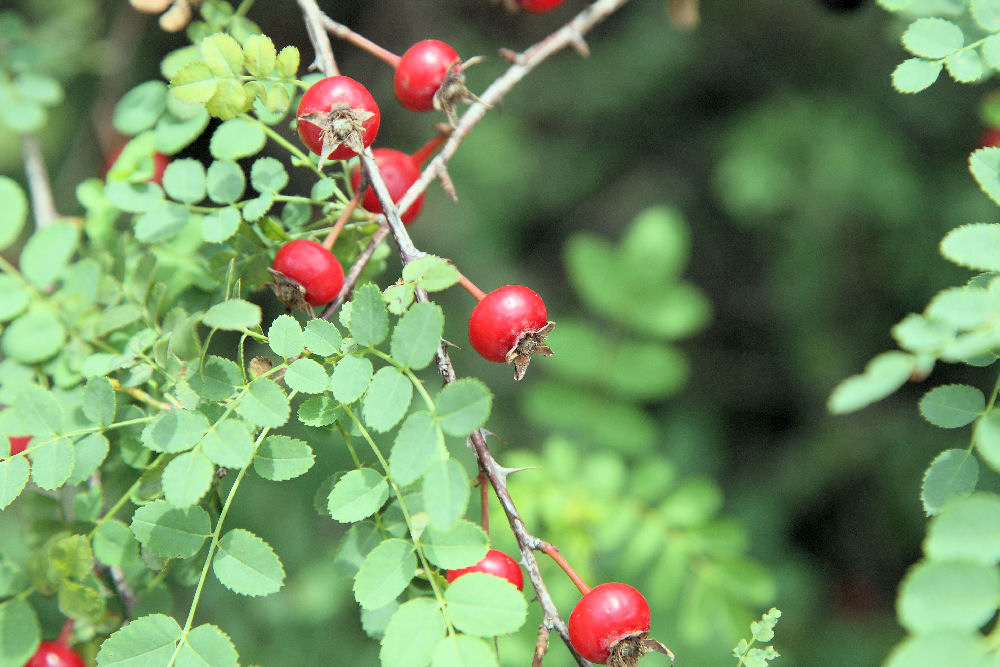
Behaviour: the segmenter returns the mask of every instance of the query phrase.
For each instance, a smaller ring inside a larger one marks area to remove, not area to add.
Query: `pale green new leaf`
[[[897,606],[899,622],[911,633],[922,633],[948,631],[972,632],[976,630],[988,621],[997,612],[997,600],[1000,595],[1000,574],[994,566],[958,561],[924,561],[911,568],[901,584]]]
[[[283,584],[285,573],[280,560],[271,547],[264,540],[250,532],[242,529],[233,529],[219,540],[219,550],[213,562],[213,571],[221,583],[234,592],[249,596],[265,596],[277,592]]]
[[[315,458],[312,448],[304,441],[280,435],[269,435],[262,443],[253,459],[254,470],[263,478],[273,481],[283,481],[297,477],[308,471],[312,466]]]
[[[438,603],[432,598],[421,597],[410,600],[399,606],[386,626],[379,656],[383,667],[425,667],[430,663],[433,650],[446,634],[446,625]]]
[[[878,355],[867,364],[863,373],[843,380],[833,391],[828,400],[827,407],[833,414],[842,414],[856,411],[888,396],[900,388],[910,377],[915,367],[916,361],[914,357],[903,352],[891,351]]]
[[[904,46],[914,55],[926,58],[935,59],[944,58],[954,53],[964,45],[964,34],[958,26],[947,20],[939,18],[920,18],[913,22],[903,34],[902,39]]]
[[[892,73],[892,83],[895,89],[902,93],[917,93],[927,88],[936,81],[943,67],[942,61],[931,61],[918,58],[911,58],[899,64]]]
[[[383,476],[370,468],[361,468],[349,472],[339,479],[329,495],[327,507],[330,514],[335,520],[345,523],[351,523],[362,520],[378,511],[388,499],[389,487]]]
[[[403,281],[409,283],[416,283],[421,288],[429,292],[441,291],[457,284],[460,278],[457,268],[444,258],[433,256],[425,256],[414,261],[403,267],[402,274]]]
[[[190,105],[204,104],[215,95],[218,85],[218,80],[208,66],[200,60],[186,64],[178,70],[170,80],[170,94],[182,102]]]
[[[924,418],[931,423],[942,428],[957,428],[965,426],[976,420],[984,412],[986,402],[985,397],[979,389],[966,385],[943,385],[935,388],[925,394],[920,402],[920,411]]]
[[[988,223],[977,223],[957,227],[946,234],[940,243],[940,252],[947,259],[963,267],[981,271],[1000,271],[1000,224]],[[978,170],[983,179],[977,178],[984,190],[1000,204],[1000,177],[997,170],[1000,165],[1000,147],[975,151],[969,164],[975,175]],[[989,185],[989,191],[984,183]]]
[[[297,72],[300,58],[298,49],[293,46],[286,46],[277,54],[276,65],[279,76],[286,78],[294,78]]]
[[[273,43],[270,38],[262,34],[253,34],[243,43],[244,63],[248,72],[253,76],[262,77],[270,75],[276,67],[277,53]]]
[[[199,46],[204,62],[216,76],[225,77],[239,77],[243,71],[244,55],[239,43],[231,36],[225,33],[216,33],[203,39]]]
[[[369,552],[362,563],[355,579],[353,588],[356,599],[363,609],[378,609],[384,607],[397,598],[409,584],[416,572],[417,560],[412,543],[407,540],[391,538],[385,540]]]

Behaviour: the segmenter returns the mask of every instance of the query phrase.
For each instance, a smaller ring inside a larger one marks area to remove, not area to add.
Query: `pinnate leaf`
[[[254,34],[247,38],[243,45],[244,63],[248,72],[252,75],[260,77],[269,75],[275,68],[277,57],[277,53],[273,43],[270,38],[262,34]]]
[[[353,587],[356,599],[363,609],[379,609],[391,603],[409,584],[416,572],[417,560],[412,543],[407,540],[391,538],[383,541],[366,556],[359,569]]]
[[[284,380],[288,387],[301,393],[320,394],[326,391],[329,383],[329,379],[322,365],[308,358],[300,358],[293,362],[286,370]]]
[[[446,624],[438,604],[434,599],[420,597],[406,602],[397,609],[390,619],[386,627],[379,656],[383,667],[423,667],[429,664],[435,647],[446,636]]]
[[[331,377],[330,384],[334,397],[340,402],[346,405],[354,402],[364,394],[368,387],[373,375],[373,365],[367,358],[359,356],[346,356],[336,363]]]
[[[211,460],[199,450],[182,453],[168,463],[163,472],[162,479],[163,490],[166,500],[172,505],[179,507],[188,507],[198,502],[209,491],[214,475],[215,467]]]
[[[316,354],[323,356],[329,356],[338,352],[342,341],[341,334],[334,324],[326,320],[315,318],[307,323],[304,334],[304,343],[307,349]]]
[[[304,346],[303,331],[294,317],[285,314],[276,318],[272,323],[267,332],[269,346],[279,356],[287,359],[300,354]]]
[[[328,503],[328,510],[334,519],[346,523],[356,522],[374,514],[387,500],[389,491],[388,484],[382,475],[369,468],[361,468],[349,472],[340,479],[329,494]]]
[[[139,545],[134,535],[124,523],[114,519],[102,521],[98,527],[93,538],[93,546],[94,554],[99,561],[108,566],[124,566],[135,562],[139,556]]]
[[[254,469],[261,477],[273,481],[283,481],[297,477],[308,471],[312,466],[315,458],[311,447],[304,441],[281,435],[271,435],[264,440],[254,457]]]
[[[205,435],[201,443],[202,451],[211,461],[217,465],[233,468],[241,468],[250,462],[253,452],[253,439],[247,427],[238,419],[226,419],[213,425]]]
[[[210,624],[204,624],[194,628],[183,638],[181,647],[174,664],[180,667],[238,667],[238,654],[229,637],[219,628]]]
[[[213,571],[221,583],[238,594],[250,596],[265,596],[276,592],[281,588],[285,574],[281,561],[270,546],[259,537],[243,529],[232,529],[219,540],[219,550],[213,562]]]
[[[143,429],[142,436],[143,445],[147,448],[157,452],[176,453],[187,451],[196,445],[208,431],[209,425],[208,419],[201,413],[182,409],[172,409],[163,411]]]
[[[61,437],[43,441],[40,445],[32,447],[31,455],[31,463],[32,481],[41,488],[48,490],[57,489],[66,483],[73,471],[75,464],[75,449],[69,438]]]
[[[981,271],[1000,271],[1000,224],[990,223],[977,223],[958,227],[947,233],[940,243],[940,252],[947,259],[963,267]],[[971,164],[975,175],[978,166],[988,159],[982,153],[989,150],[990,173],[992,174],[991,189],[995,195],[989,195],[1000,203],[1000,180],[997,176],[997,166],[1000,166],[1000,148],[991,148],[978,150],[973,155]],[[985,177],[986,167],[981,167]],[[985,182],[977,177],[981,185]]]
[[[82,408],[86,416],[93,421],[101,425],[108,425],[113,422],[116,410],[114,392],[110,382],[106,377],[98,377],[89,379],[83,390],[83,403]]]
[[[405,283],[415,283],[421,288],[429,292],[441,291],[459,283],[459,273],[456,267],[447,260],[436,256],[425,256],[406,265],[402,271],[402,278]]]
[[[984,412],[986,402],[985,397],[979,389],[966,385],[946,385],[937,387],[926,393],[920,401],[920,410],[925,419],[931,423],[942,428],[957,428],[965,426],[976,420]]]
[[[0,460],[0,510],[5,508],[18,497],[29,480],[30,466],[26,457],[22,455]]]
[[[969,494],[975,489],[979,475],[979,466],[975,457],[969,451],[958,449],[946,450],[936,457],[925,473],[922,486],[921,497],[925,511],[930,516],[938,514],[943,506],[951,499]]]
[[[450,584],[444,595],[448,608],[449,615],[456,628],[465,633],[481,637],[491,637],[514,632],[522,626],[526,619],[527,605],[524,596],[515,586],[504,579],[486,573],[472,572],[458,578]]]
[[[404,486],[420,478],[435,459],[446,455],[444,436],[437,421],[428,412],[415,412],[408,416],[398,431],[389,459],[390,474],[397,483]]]
[[[449,435],[465,437],[484,425],[490,413],[492,396],[484,383],[474,378],[462,378],[444,387],[435,400],[435,410],[442,428]]]
[[[484,558],[489,548],[489,538],[480,526],[467,520],[459,520],[451,528],[442,530],[430,525],[421,536],[427,558],[435,564],[444,569],[455,569],[473,565]]]
[[[160,614],[152,614],[134,620],[114,633],[102,644],[97,656],[97,667],[137,667],[141,665],[164,665],[168,663],[181,636],[181,628],[173,618]]]
[[[935,82],[940,74],[943,66],[942,61],[932,61],[919,58],[911,58],[897,65],[892,74],[892,82],[895,89],[902,93],[917,93],[927,88]]]
[[[904,45],[913,55],[934,59],[943,58],[953,53],[962,47],[964,43],[964,34],[958,26],[947,20],[939,18],[920,18],[913,22],[903,34],[902,39]]]

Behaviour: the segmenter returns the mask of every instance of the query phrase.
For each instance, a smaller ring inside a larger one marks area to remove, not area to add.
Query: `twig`
[[[334,76],[339,74],[330,42],[325,32],[324,19],[325,15],[319,8],[316,0],[296,0],[303,12],[308,35],[315,51],[315,58],[309,69],[317,69],[327,76]]]
[[[39,229],[49,226],[59,215],[56,206],[40,143],[34,135],[26,134],[21,137],[25,172],[28,180],[36,226]]]
[[[541,667],[544,656],[548,650],[549,638],[551,630],[544,622],[539,625],[538,636],[536,642],[536,646],[532,662],[532,667]]]
[[[397,55],[378,45],[352,30],[348,27],[335,21],[326,15],[323,15],[323,25],[325,29],[335,36],[351,43],[383,60],[394,68],[398,66],[401,58]]]

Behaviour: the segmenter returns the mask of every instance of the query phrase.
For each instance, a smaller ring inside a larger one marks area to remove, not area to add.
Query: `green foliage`
[[[774,638],[774,629],[781,616],[781,611],[776,608],[772,608],[763,615],[759,621],[755,621],[750,625],[751,631],[751,640],[741,639],[731,652],[738,660],[738,665],[747,665],[747,667],[766,667],[770,661],[781,656],[772,646],[760,647],[753,647],[753,643],[768,643]]]

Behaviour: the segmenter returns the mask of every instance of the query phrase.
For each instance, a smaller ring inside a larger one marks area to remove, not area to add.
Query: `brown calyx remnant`
[[[456,126],[457,120],[456,106],[461,102],[483,102],[477,96],[469,91],[465,84],[465,69],[483,60],[484,56],[476,56],[465,61],[457,61],[450,66],[447,74],[433,97],[433,105],[435,110],[444,111],[452,127]]]
[[[550,321],[541,329],[525,331],[519,336],[514,346],[506,355],[506,362],[514,364],[514,380],[521,380],[525,374],[533,354],[539,354],[546,357],[552,356],[554,351],[544,342],[547,336],[555,328],[555,322]]]
[[[374,113],[364,109],[351,109],[347,103],[342,102],[332,105],[330,112],[311,112],[298,116],[296,120],[308,122],[319,128],[322,142],[319,165],[320,170],[330,155],[342,145],[359,155],[364,151],[364,122],[373,117]]]
[[[278,300],[285,307],[287,314],[297,309],[306,312],[310,319],[315,317],[312,306],[305,300],[306,288],[298,282],[269,266],[267,270],[274,276],[274,282],[267,284],[274,292]]]
[[[648,653],[653,652],[663,653],[669,657],[673,666],[675,656],[665,645],[657,640],[648,638],[646,631],[625,636],[611,646],[609,658],[605,664],[609,667],[636,667],[639,658]]]

